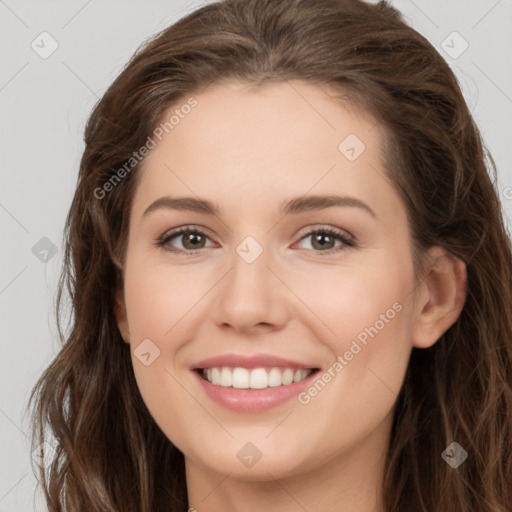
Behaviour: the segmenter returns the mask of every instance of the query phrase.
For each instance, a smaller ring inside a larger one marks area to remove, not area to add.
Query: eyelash
[[[174,238],[176,238],[183,234],[190,233],[199,234],[207,238],[211,238],[202,230],[191,226],[184,226],[173,231],[163,234],[156,242],[157,246],[167,251],[174,253],[181,254],[185,256],[196,256],[198,252],[206,248],[202,248],[194,250],[186,250],[174,248],[167,248],[164,246]],[[347,248],[356,246],[355,240],[354,238],[345,236],[342,231],[329,227],[322,227],[309,231],[300,238],[299,242],[312,235],[320,233],[332,235],[343,243],[341,246],[325,251],[321,251],[313,249],[305,249],[308,251],[313,251],[318,254],[327,255],[340,252],[346,250]]]

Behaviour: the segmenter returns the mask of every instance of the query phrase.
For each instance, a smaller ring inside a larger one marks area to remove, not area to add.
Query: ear
[[[448,253],[440,247],[436,246],[429,249],[430,262],[430,268],[420,285],[415,302],[415,314],[413,322],[412,345],[417,348],[428,348],[435,344],[440,337],[454,324],[463,308],[466,298],[467,273],[465,263],[458,258]]]
[[[130,340],[129,330],[127,317],[126,308],[124,297],[124,291],[123,287],[119,287],[115,290],[114,299],[114,312],[118,328],[124,341],[129,344]]]

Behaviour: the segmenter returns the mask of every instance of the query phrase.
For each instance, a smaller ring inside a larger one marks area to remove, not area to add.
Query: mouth
[[[253,368],[239,367],[218,366],[206,368],[194,368],[203,380],[208,382],[212,385],[235,389],[251,389],[258,390],[270,388],[276,388],[301,382],[314,373],[318,372],[320,368],[302,368],[280,367],[259,367]]]
[[[295,369],[283,367],[261,367],[250,369],[242,367],[214,367],[195,369],[192,373],[196,376],[197,382],[207,397],[217,404],[238,413],[263,413],[280,405],[288,403],[295,397],[305,390],[307,386],[311,384],[320,370],[316,368],[304,369]]]
[[[320,371],[319,367],[310,366],[301,362],[270,354],[255,354],[250,356],[230,353],[212,357],[198,362],[189,368],[195,377],[197,382],[207,397],[217,404],[237,412],[252,413],[263,412],[283,404],[299,394],[316,378],[316,374]]]

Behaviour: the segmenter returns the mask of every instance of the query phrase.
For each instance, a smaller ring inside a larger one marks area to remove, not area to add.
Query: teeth
[[[276,387],[293,383],[299,382],[311,374],[313,370],[309,369],[300,369],[294,370],[290,368],[273,368],[269,369],[263,368],[248,369],[239,367],[234,368],[224,367],[215,367],[201,370],[203,377],[211,383],[225,387],[231,387],[239,389],[263,389],[269,387]]]
[[[268,387],[268,378],[266,370],[263,368],[253,369],[249,374],[249,387],[252,389],[262,389]]]
[[[288,385],[292,383],[293,381],[294,373],[292,369],[286,369],[282,376],[282,384],[284,385]]]
[[[244,368],[235,368],[232,373],[232,387],[237,388],[249,388],[249,371]],[[221,384],[219,381],[217,384]],[[215,384],[215,381],[212,382]]]
[[[271,387],[276,387],[282,385],[282,380],[281,373],[278,368],[272,368],[268,374],[268,386]]]
[[[220,385],[228,387],[232,386],[232,375],[231,371],[227,368],[222,368],[220,376]]]

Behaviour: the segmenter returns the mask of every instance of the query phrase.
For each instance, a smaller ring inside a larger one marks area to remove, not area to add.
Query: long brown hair
[[[126,167],[134,152],[145,144],[165,111],[211,84],[233,79],[256,85],[297,79],[328,86],[372,114],[387,134],[384,151],[388,175],[407,208],[416,264],[421,267],[421,256],[432,244],[441,246],[467,264],[467,299],[458,319],[430,349],[413,349],[404,384],[397,399],[383,485],[386,512],[511,511],[512,501],[512,252],[496,187],[496,166],[486,151],[452,70],[430,43],[402,20],[400,13],[383,1],[375,5],[358,0],[223,0],[196,10],[142,45],[95,107],[87,124],[76,192],[66,221],[64,266],[57,296],[56,312],[62,349],[35,385],[31,393],[33,449],[51,436],[56,454],[39,469],[40,480],[50,512],[66,511],[150,512],[187,510],[187,496],[183,455],[162,433],[147,410],[134,379],[129,347],[122,339],[115,322],[113,292],[122,281],[129,213],[140,164]],[[469,453],[466,461],[454,470],[440,455],[455,440]],[[125,165],[122,180],[100,199],[98,192]],[[71,316],[66,333],[61,325],[66,292],[71,300]]]

